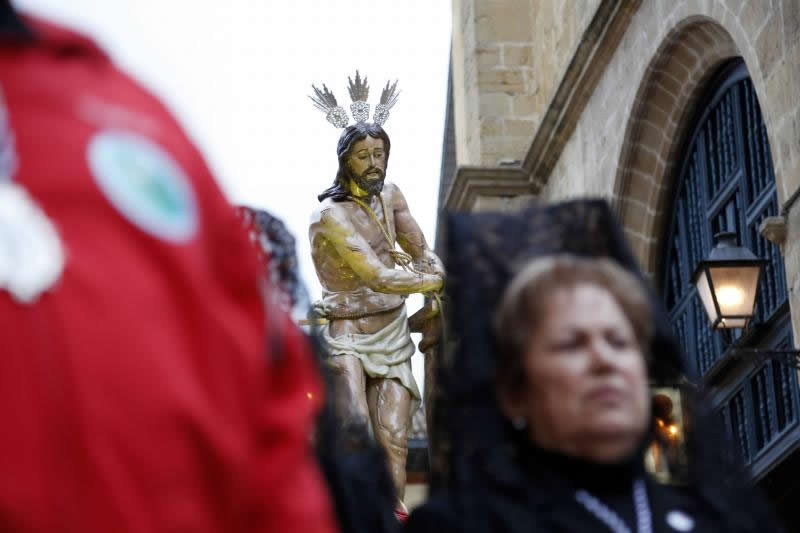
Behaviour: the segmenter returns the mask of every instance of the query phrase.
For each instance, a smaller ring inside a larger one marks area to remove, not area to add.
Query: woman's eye
[[[580,347],[580,340],[576,337],[574,338],[564,339],[556,341],[552,345],[553,350],[557,352],[561,352],[572,351]]]
[[[608,342],[613,346],[619,348],[624,348],[630,345],[631,340],[627,337],[619,334],[612,333],[608,335]]]

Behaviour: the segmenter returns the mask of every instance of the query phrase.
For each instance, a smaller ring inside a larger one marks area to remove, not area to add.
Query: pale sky
[[[167,103],[206,157],[224,191],[233,202],[262,207],[282,218],[297,239],[301,273],[314,299],[321,291],[310,260],[307,233],[308,219],[317,202],[316,195],[332,183],[337,167],[335,148],[341,130],[332,127],[307,99],[312,83],[325,83],[348,109],[347,77],[357,69],[369,78],[372,111],[387,80],[399,79],[400,98],[385,126],[393,144],[386,178],[399,185],[429,242],[433,244],[444,121],[451,26],[451,1],[443,0],[12,0],[16,7],[85,32],[97,40],[117,62]],[[422,386],[421,355],[413,358],[416,378]],[[411,298],[408,314],[420,306],[421,298]]]

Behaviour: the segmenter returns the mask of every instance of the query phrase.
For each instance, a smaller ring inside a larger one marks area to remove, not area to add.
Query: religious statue
[[[399,515],[406,511],[403,502],[406,478],[407,436],[412,416],[422,397],[412,374],[410,358],[415,352],[405,308],[405,298],[411,293],[424,293],[431,296],[414,321],[433,320],[440,307],[438,293],[443,287],[444,270],[441,262],[429,247],[398,186],[384,179],[390,152],[390,139],[382,127],[397,99],[396,82],[385,86],[371,123],[366,122],[369,112],[367,78],[362,79],[357,71],[354,81],[350,79],[351,111],[356,123],[348,126],[347,114],[327,87],[314,88],[312,100],[334,126],[344,128],[337,145],[339,166],[333,185],[318,196],[320,203],[313,215],[309,231],[314,265],[323,289],[323,296],[317,307],[327,322],[321,331],[331,355],[329,362],[334,376],[337,412],[345,424],[366,424],[385,451],[397,493]],[[394,249],[397,242],[403,251]]]

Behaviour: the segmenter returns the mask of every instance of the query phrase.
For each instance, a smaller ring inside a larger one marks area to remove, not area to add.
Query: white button
[[[667,524],[677,531],[688,532],[694,529],[695,522],[693,518],[692,518],[684,512],[677,510],[672,510],[666,514],[666,520]]]

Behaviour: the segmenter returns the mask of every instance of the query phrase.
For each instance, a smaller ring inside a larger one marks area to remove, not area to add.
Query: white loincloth
[[[357,357],[361,362],[365,373],[372,378],[396,378],[410,393],[412,401],[410,414],[413,415],[421,401],[421,395],[412,373],[411,358],[416,351],[411,338],[405,308],[394,320],[378,332],[371,334],[358,334],[348,333],[334,338],[330,334],[330,324],[322,328],[322,336],[332,356],[351,355]]]

